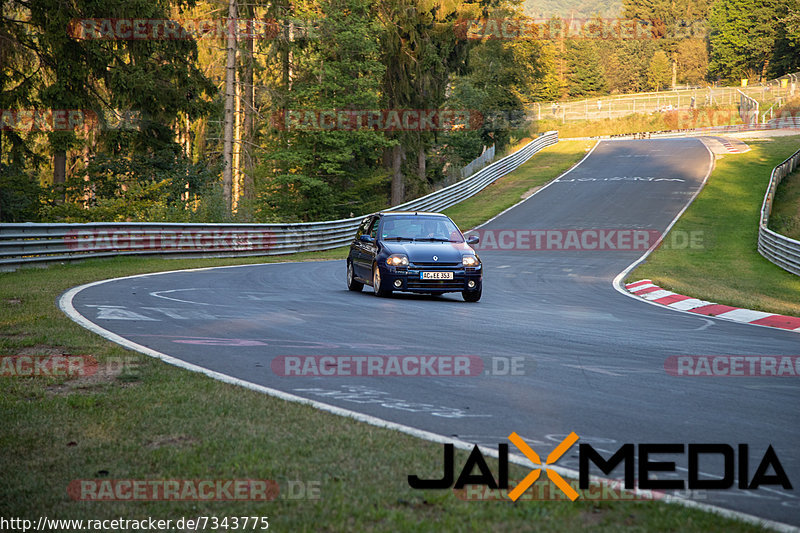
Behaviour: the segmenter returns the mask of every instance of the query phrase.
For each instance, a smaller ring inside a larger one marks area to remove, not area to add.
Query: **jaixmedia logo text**
[[[590,489],[590,476],[604,474],[608,475],[620,465],[624,467],[624,489],[663,490],[725,490],[736,486],[740,489],[755,490],[762,486],[775,485],[791,491],[793,487],[773,447],[769,445],[764,451],[750,449],[748,444],[731,445],[722,443],[625,443],[612,453],[601,453],[587,443],[580,443],[579,448],[579,489]],[[461,489],[467,486],[482,485],[492,489],[509,489],[508,462],[509,444],[499,443],[497,448],[499,461],[497,477],[492,472],[478,446],[474,446],[457,478],[455,478],[454,445],[447,442],[444,447],[443,476],[439,479],[422,479],[416,475],[408,475],[408,484],[414,489]],[[555,464],[580,438],[573,431],[542,462],[538,454],[515,432],[508,437],[512,444],[537,466],[508,493],[508,498],[516,502],[539,478],[543,469],[548,477],[572,502],[581,496],[570,484],[548,466]],[[676,468],[675,455],[687,456],[687,469]],[[672,473],[670,479],[658,478],[659,473]],[[701,472],[713,475],[701,479]],[[674,476],[680,472],[684,473],[683,479]],[[708,464],[723,466],[709,469]],[[755,466],[751,470],[751,457]]]

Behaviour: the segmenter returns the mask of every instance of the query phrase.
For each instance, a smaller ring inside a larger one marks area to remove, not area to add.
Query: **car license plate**
[[[420,279],[425,280],[450,280],[454,279],[453,276],[453,272],[420,272]]]

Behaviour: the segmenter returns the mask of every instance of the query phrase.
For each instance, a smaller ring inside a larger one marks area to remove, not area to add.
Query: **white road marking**
[[[203,311],[193,309],[175,308],[153,307],[142,307],[141,309],[153,311],[161,313],[172,319],[183,320],[213,320],[219,318]]]
[[[158,319],[151,318],[119,306],[97,306],[97,319],[108,320],[128,320],[151,321],[158,321]]]
[[[766,317],[774,315],[774,313],[769,313],[746,309],[735,309],[725,313],[721,313],[716,316],[741,322],[751,322]]]
[[[569,367],[581,370],[588,371],[610,376],[617,377],[624,377],[624,375],[613,372],[594,366],[577,365],[567,364],[562,364],[562,366]]]
[[[667,290],[663,290],[655,291],[642,295],[641,297],[647,300],[653,300],[676,294]]]
[[[645,289],[657,287],[656,285],[652,283],[647,283],[649,284],[644,284],[633,287],[630,290],[633,292],[637,292]]]
[[[212,289],[189,288],[184,289],[176,289],[172,290],[158,291],[150,292],[149,295],[155,297],[173,301],[181,303],[186,303],[196,305],[214,305],[210,303],[197,302],[190,300],[186,300],[165,296],[163,294],[169,293],[190,291],[203,290],[210,290]]]
[[[686,180],[679,178],[671,178],[648,176],[644,177],[640,176],[614,176],[613,177],[597,178],[593,177],[564,179],[559,179],[555,181],[558,183],[589,182],[622,181],[629,182],[685,182]]]
[[[298,388],[293,390],[297,392],[303,392],[314,395],[350,402],[362,404],[377,404],[384,408],[395,409],[409,412],[430,414],[432,416],[447,418],[488,418],[494,416],[487,414],[471,414],[462,409],[425,403],[413,402],[399,398],[390,398],[387,392],[365,386],[355,386],[341,385],[342,390],[315,388]]]
[[[693,298],[688,299],[668,304],[668,307],[675,309],[684,310],[686,311],[714,303],[712,302],[704,301],[699,299]]]

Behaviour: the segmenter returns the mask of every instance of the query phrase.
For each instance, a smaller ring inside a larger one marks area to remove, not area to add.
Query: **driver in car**
[[[438,226],[435,221],[425,221],[423,225],[423,230],[420,236],[422,238],[444,238],[438,232]]]
[[[382,237],[385,238],[398,236],[396,235],[395,224],[393,220],[389,220],[384,223],[383,233]]]

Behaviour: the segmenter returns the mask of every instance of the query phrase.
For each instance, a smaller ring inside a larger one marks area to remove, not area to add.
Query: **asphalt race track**
[[[624,443],[706,443],[749,444],[751,477],[768,445],[772,444],[795,490],[766,485],[756,490],[711,490],[691,495],[696,501],[800,526],[800,391],[797,378],[741,377],[675,377],[664,371],[665,360],[672,355],[800,355],[800,334],[692,315],[653,306],[617,292],[611,281],[642,254],[642,250],[481,250],[485,270],[483,298],[478,304],[464,303],[459,293],[439,297],[396,295],[386,300],[372,295],[369,286],[360,294],[346,290],[344,261],[275,264],[178,272],[116,280],[84,288],[72,299],[76,311],[100,327],[139,344],[190,363],[246,381],[452,438],[494,447],[515,431],[539,453],[547,454],[572,430],[599,450],[614,451]],[[697,139],[603,141],[579,166],[513,209],[492,220],[482,230],[614,229],[665,230],[698,189],[710,170],[711,156]],[[481,357],[489,374],[467,377],[283,377],[270,368],[274,357],[292,355],[472,355]],[[661,472],[657,477],[686,479],[686,455],[656,457],[678,462],[677,473]],[[577,470],[577,444],[557,464]],[[702,472],[720,472],[710,461],[701,465]],[[510,361],[517,362],[517,376],[507,372]],[[621,466],[609,477],[623,477]],[[396,472],[403,480],[409,472]]]

